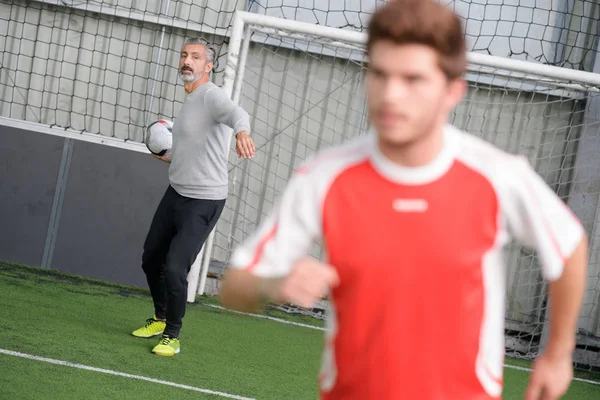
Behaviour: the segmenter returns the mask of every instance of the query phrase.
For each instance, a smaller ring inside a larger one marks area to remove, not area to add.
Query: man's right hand
[[[332,288],[339,284],[339,277],[335,268],[311,258],[303,258],[295,263],[291,271],[287,276],[277,279],[264,279],[260,286],[262,294],[269,300],[278,303],[283,303],[290,302],[305,308],[310,309]]]
[[[169,163],[172,161],[169,159],[169,155],[168,151],[165,155],[161,156],[159,156],[155,154],[151,153],[153,157],[158,159],[164,162]]]

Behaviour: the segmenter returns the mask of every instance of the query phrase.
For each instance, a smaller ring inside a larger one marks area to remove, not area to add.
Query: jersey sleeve
[[[564,265],[580,242],[584,234],[584,230],[580,222],[570,209],[533,169],[524,157],[519,157],[516,162],[515,173],[511,178],[511,195],[506,212],[510,232],[518,242],[537,251],[541,262],[543,278],[550,281],[557,279],[562,275]]]
[[[249,271],[258,276],[265,277],[276,277],[285,276],[291,269],[296,260],[308,255],[312,243],[321,236],[320,209],[318,195],[310,177],[305,173],[296,173],[290,181],[283,194],[268,216],[260,225],[256,231],[234,250],[230,267]]]

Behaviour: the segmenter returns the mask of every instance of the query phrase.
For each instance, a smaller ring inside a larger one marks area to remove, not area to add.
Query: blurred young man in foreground
[[[551,332],[546,351],[536,360],[526,398],[530,400],[553,400],[565,393],[572,378],[572,353],[575,343],[576,324],[584,292],[587,263],[587,238],[579,221],[522,157],[511,155],[448,124],[449,113],[460,102],[467,87],[462,77],[466,66],[466,49],[460,20],[451,10],[431,0],[395,0],[375,12],[368,27],[369,66],[366,80],[370,118],[376,134],[321,153],[296,172],[275,209],[257,232],[237,249],[220,291],[223,305],[237,310],[255,310],[267,302],[290,302],[310,308],[324,295],[329,294],[330,306],[320,382],[322,399],[372,399],[465,400],[500,399],[503,385],[505,272],[501,251],[512,237],[538,251],[545,278],[550,282]],[[326,263],[306,257],[315,238],[323,239],[327,256]]]

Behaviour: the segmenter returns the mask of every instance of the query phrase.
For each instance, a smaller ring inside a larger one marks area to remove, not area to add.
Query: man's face
[[[450,111],[460,100],[464,92],[464,83],[460,78],[449,82],[439,66],[439,59],[435,50],[423,45],[414,44],[398,45],[390,41],[378,41],[371,47],[370,62],[367,78],[368,106],[371,121],[381,142],[393,146],[402,146],[411,144],[432,133],[436,126],[445,119]]]
[[[202,78],[206,74],[210,73],[213,66],[212,62],[208,63],[206,59],[206,46],[199,44],[186,44],[183,48],[180,54],[179,69],[180,76],[185,83],[192,83]]]

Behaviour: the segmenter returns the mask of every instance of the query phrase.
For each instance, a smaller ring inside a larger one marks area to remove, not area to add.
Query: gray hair
[[[207,62],[212,62],[214,63],[216,56],[216,51],[214,47],[210,42],[203,38],[195,37],[193,38],[189,38],[185,41],[184,46],[189,44],[192,45],[201,45],[205,46],[206,52],[206,58]]]

